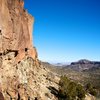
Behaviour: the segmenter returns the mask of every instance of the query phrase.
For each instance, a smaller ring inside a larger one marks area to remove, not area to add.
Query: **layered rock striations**
[[[25,54],[29,55],[30,56],[34,59],[36,59],[37,55],[36,49],[34,47],[33,49],[32,40],[32,33],[34,18],[29,14],[28,13],[23,7],[24,5],[24,1],[22,0],[0,0],[0,55],[5,54],[9,52],[13,52],[15,53],[16,61],[17,62],[21,61],[25,56]]]

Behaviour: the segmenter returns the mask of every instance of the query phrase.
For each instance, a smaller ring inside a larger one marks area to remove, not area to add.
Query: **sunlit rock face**
[[[21,61],[25,56],[25,54],[29,55],[30,56],[35,59],[36,59],[37,55],[36,49],[34,47],[33,49],[32,40],[32,33],[34,18],[29,14],[28,13],[23,7],[24,7],[24,1],[22,0],[0,0],[0,54],[5,54],[9,52],[13,52],[15,53],[16,61],[17,62]]]
[[[25,11],[23,7],[25,5],[24,4],[23,0],[0,0],[0,100],[57,100],[57,98],[52,94],[50,89],[48,88],[50,87],[54,87],[57,89],[58,89],[58,85],[59,79],[56,74],[55,74],[51,72],[42,65],[38,58],[37,52],[35,47],[33,47],[32,42],[32,30],[34,19],[34,18]]]

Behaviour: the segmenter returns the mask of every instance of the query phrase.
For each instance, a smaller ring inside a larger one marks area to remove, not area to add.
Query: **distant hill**
[[[95,61],[91,61],[84,59],[80,60],[76,62],[72,62],[70,65],[66,65],[65,68],[70,68],[74,70],[80,71],[87,70],[92,68],[96,68],[100,67],[100,62]]]
[[[95,88],[96,86],[96,88],[99,92],[99,97],[100,95],[100,62],[94,61],[90,61],[85,59],[81,59],[83,60],[80,60],[76,62],[72,62],[70,65],[56,66],[50,64],[45,62],[43,63],[42,64],[51,71],[51,72],[56,73],[60,76],[61,75],[65,75],[72,80],[76,81],[77,82],[82,83],[84,85],[88,83],[91,83]],[[100,96],[99,99],[96,100],[100,100]]]

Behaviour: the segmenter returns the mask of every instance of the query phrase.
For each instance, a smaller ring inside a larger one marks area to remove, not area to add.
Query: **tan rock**
[[[23,0],[0,0],[0,94],[1,92],[0,96],[3,94],[5,100],[49,100],[57,100],[47,87],[52,86],[58,88],[57,80],[56,82],[50,78],[52,78],[49,74],[49,78],[47,79],[49,72],[48,70],[44,69],[42,65],[40,65],[40,61],[38,59],[38,55],[35,47],[33,47],[32,40],[32,33],[34,18],[30,15],[28,13],[23,7],[24,7],[24,3]],[[48,93],[49,95],[49,97],[44,94]],[[56,80],[58,79],[56,78],[55,78]]]
[[[32,41],[32,33],[34,18],[25,11],[23,7],[24,5],[24,1],[22,0],[0,0],[0,53],[1,53],[8,50],[13,51],[18,51],[18,55],[16,55],[16,62],[18,62],[22,60],[25,56],[25,51],[26,53],[25,49],[29,50],[28,55],[34,59],[36,56],[36,49],[33,48]]]
[[[89,94],[87,94],[85,98],[85,100],[95,100],[97,99],[93,96]]]

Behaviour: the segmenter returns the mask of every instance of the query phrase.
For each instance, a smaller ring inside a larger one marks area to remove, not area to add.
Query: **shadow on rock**
[[[4,100],[3,94],[0,92],[0,100]]]
[[[48,87],[48,88],[51,92],[53,94],[57,97],[58,97],[58,90],[55,88],[51,86]]]

